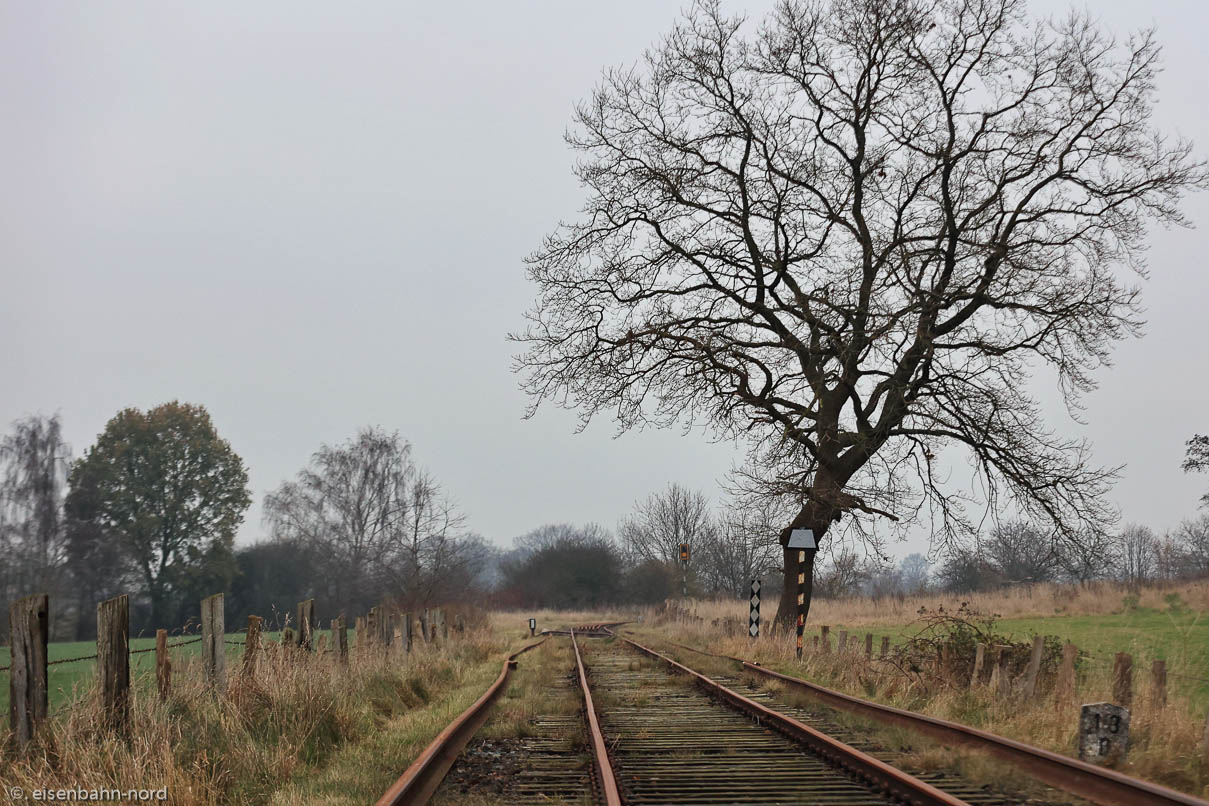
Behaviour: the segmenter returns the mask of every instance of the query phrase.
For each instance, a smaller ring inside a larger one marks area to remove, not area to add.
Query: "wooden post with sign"
[[[796,636],[796,656],[800,660],[802,656],[803,637],[805,624],[805,593],[806,581],[805,574],[806,550],[815,550],[817,546],[811,529],[792,529],[786,547],[790,549],[798,549],[797,556],[797,613]],[[823,651],[827,651],[826,645]]]
[[[531,637],[535,635],[536,623],[536,618],[530,618],[528,622],[528,626],[530,630]]]

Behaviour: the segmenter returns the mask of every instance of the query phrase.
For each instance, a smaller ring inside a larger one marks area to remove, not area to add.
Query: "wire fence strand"
[[[47,666],[63,664],[98,659],[98,654],[89,655],[48,661]],[[169,649],[184,646],[199,642],[203,639],[199,636],[188,640],[180,641],[165,645]],[[158,648],[153,646],[149,648],[129,650],[129,654],[138,654],[152,652]],[[11,670],[11,665],[0,667],[0,672]],[[228,640],[224,643],[239,645],[243,646],[243,643]]]

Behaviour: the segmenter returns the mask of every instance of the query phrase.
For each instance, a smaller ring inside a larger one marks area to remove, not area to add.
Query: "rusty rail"
[[[674,669],[688,676],[702,689],[809,747],[815,753],[834,765],[844,769],[865,781],[873,788],[901,801],[919,806],[968,806],[966,801],[942,791],[900,770],[781,713],[766,707],[728,688],[660,653],[622,636],[617,636],[640,652],[664,662]]]
[[[943,743],[964,745],[990,753],[1018,767],[1030,775],[1054,787],[1105,806],[1209,806],[1208,801],[1092,764],[961,724],[873,702],[832,690],[811,682],[773,671],[746,660],[676,644],[693,652],[737,661],[746,670],[793,685],[834,708],[851,712],[883,723],[889,722],[929,736]]]
[[[420,806],[428,801],[436,791],[451,767],[468,742],[487,719],[491,706],[504,690],[511,672],[516,666],[518,656],[544,643],[547,638],[526,646],[508,656],[497,679],[480,698],[443,730],[425,749],[386,793],[377,802],[377,806]]]
[[[960,724],[872,702],[831,690],[803,680],[769,670],[748,661],[742,661],[744,669],[794,685],[832,706],[918,731],[942,742],[962,744],[984,750],[1012,763],[1034,777],[1060,789],[1106,806],[1209,806],[1207,801],[1108,769]]]
[[[595,772],[604,806],[621,806],[622,802],[614,773],[608,757],[607,748],[598,720],[574,630],[571,630],[571,640],[575,655],[579,681],[585,703],[585,709],[589,730]]]

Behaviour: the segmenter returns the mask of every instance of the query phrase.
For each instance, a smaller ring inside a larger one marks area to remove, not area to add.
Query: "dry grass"
[[[321,657],[269,642],[248,675],[228,659],[229,685],[222,697],[213,696],[204,686],[197,658],[177,661],[170,699],[160,702],[151,673],[138,674],[134,680],[130,727],[124,736],[106,730],[91,685],[80,685],[43,728],[35,744],[18,754],[0,732],[0,782],[23,790],[69,788],[166,789],[173,804],[263,803],[290,804],[373,802],[450,721],[479,697],[498,674],[505,655],[532,641],[526,624],[530,615],[537,616],[540,628],[559,628],[608,619],[600,613],[542,611],[534,614],[495,613],[468,620],[469,629],[440,648],[420,644],[410,656],[353,652],[349,666],[341,666],[330,653]],[[532,715],[532,689],[543,686],[567,663],[566,651],[552,647],[548,663],[532,664],[543,672],[522,678],[522,687],[504,698],[491,731],[520,736]]]
[[[506,650],[518,644],[486,627],[455,637],[441,649],[422,645],[408,657],[355,652],[347,668],[330,655],[320,657],[276,644],[267,644],[250,675],[232,667],[227,692],[217,698],[203,686],[198,661],[188,661],[174,671],[172,695],[162,703],[154,693],[154,680],[135,679],[130,728],[123,737],[103,728],[100,709],[89,689],[78,693],[73,703],[48,722],[35,745],[20,754],[8,748],[0,758],[0,781],[29,791],[38,788],[166,788],[174,804],[269,803],[282,788],[302,781],[331,765],[345,749],[386,731],[405,715],[424,712],[463,688],[482,690],[481,680],[497,674]],[[404,768],[377,764],[352,802],[374,800]],[[439,723],[427,738],[439,731],[448,719]]]
[[[698,603],[691,607],[689,618],[670,620],[658,608],[645,611],[641,633],[655,641],[676,641],[713,652],[753,659],[774,670],[802,677],[850,694],[967,724],[1069,755],[1075,755],[1078,703],[1113,701],[1111,663],[1089,657],[1080,661],[1076,698],[1062,703],[1048,687],[1029,701],[1017,695],[1001,700],[985,685],[970,687],[968,679],[941,682],[933,675],[879,660],[865,662],[863,635],[852,653],[840,658],[835,651],[836,634],[832,633],[832,652],[811,652],[809,636],[804,661],[796,661],[793,635],[749,641],[743,634],[727,634],[712,623],[715,618],[736,620],[735,603]],[[1203,797],[1209,796],[1209,749],[1204,736],[1206,721],[1203,708],[1177,689],[1169,692],[1166,706],[1161,706],[1152,695],[1142,658],[1136,658],[1130,753],[1121,771]],[[977,607],[1018,617],[1053,616],[1055,607],[1087,617],[1120,610],[1123,588],[1101,584],[1084,589],[1038,586],[1025,590],[961,597]],[[815,603],[811,611],[812,623],[893,625],[895,617],[909,623],[920,607],[953,606],[952,597],[909,597],[898,603],[853,600]],[[1158,608],[1168,594],[1177,593],[1196,610],[1209,610],[1209,583],[1201,582],[1143,590],[1139,595],[1140,605]],[[1168,661],[1169,675],[1205,674],[1205,670],[1191,664],[1194,654],[1173,652]],[[702,666],[702,656],[694,656],[692,666]],[[918,761],[925,764],[931,756],[924,752]]]
[[[1209,612],[1209,579],[1180,582],[1158,583],[1136,589],[1118,582],[1096,581],[1081,585],[1050,583],[1015,586],[994,591],[956,594],[935,592],[901,596],[813,599],[809,619],[814,624],[840,624],[851,627],[901,625],[912,621],[921,608],[933,609],[941,605],[950,608],[963,601],[979,612],[996,614],[1004,619],[1017,619],[1105,615],[1120,611],[1126,597],[1136,597],[1135,607],[1161,610],[1171,594],[1178,594],[1186,605],[1196,611]],[[716,618],[733,618],[739,609],[734,601],[703,601],[693,602],[692,611],[708,621]],[[775,611],[776,601],[765,598],[765,618],[770,618]]]

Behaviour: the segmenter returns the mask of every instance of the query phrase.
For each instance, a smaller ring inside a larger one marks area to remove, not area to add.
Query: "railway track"
[[[774,702],[767,692],[731,676],[708,677],[651,648],[610,632],[611,623],[544,632],[549,636],[568,635],[576,669],[559,679],[558,686],[575,687],[583,700],[584,718],[555,714],[532,719],[533,734],[518,741],[522,760],[514,764],[506,787],[492,803],[597,803],[613,806],[649,804],[816,804],[834,806],[896,803],[917,806],[1000,806],[1021,801],[936,772],[916,777],[886,762],[892,756],[870,745],[859,732],[841,728],[816,713]],[[417,770],[438,784],[472,732],[486,720],[486,712],[507,681],[507,672],[517,665],[513,655],[493,689],[442,733],[380,801],[379,806],[426,803],[436,784],[407,784]],[[1051,771],[1043,778],[1067,791],[1094,790],[1093,802],[1126,806],[1169,804],[1205,806],[1209,803],[1115,773],[1091,778]],[[1035,751],[1028,762],[1035,767],[1056,756],[1055,769],[1069,769],[1069,759],[1021,745],[1012,752]],[[909,711],[879,721],[903,724]],[[734,657],[744,669],[774,675]]]
[[[623,800],[627,804],[813,804],[875,806],[890,803],[909,803],[921,806],[961,806],[964,801],[716,683],[695,676],[686,668],[639,646],[618,643],[594,644],[586,653],[594,690],[599,693],[600,727]]]

